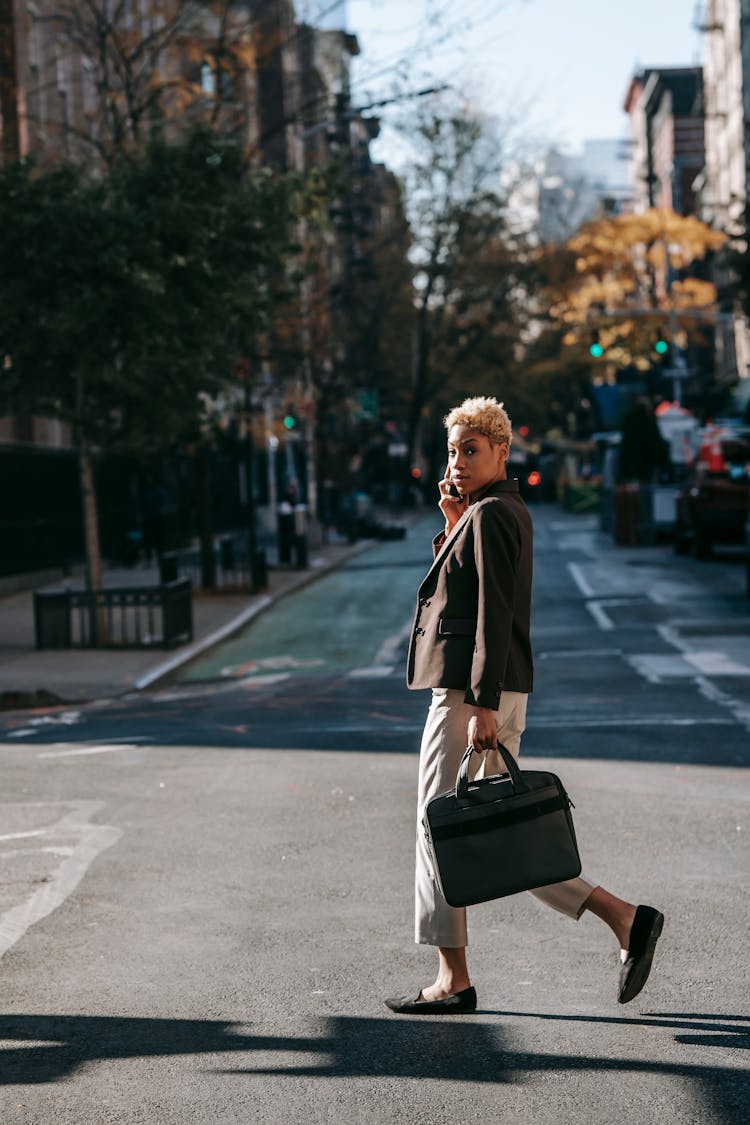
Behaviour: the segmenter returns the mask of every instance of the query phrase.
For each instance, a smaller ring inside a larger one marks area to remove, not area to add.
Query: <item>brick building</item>
[[[705,161],[705,136],[702,69],[692,68],[651,68],[638,72],[631,80],[624,103],[631,125],[631,181],[633,210],[641,211],[651,207],[671,209],[682,215],[695,214],[698,208],[694,187],[694,182],[703,169]]]

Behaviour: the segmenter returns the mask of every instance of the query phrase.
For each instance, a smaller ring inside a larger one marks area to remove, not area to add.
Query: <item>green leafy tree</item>
[[[116,162],[105,179],[88,183],[72,165],[38,173],[30,163],[0,169],[0,355],[4,357],[0,394],[0,408],[10,412],[28,411],[70,423],[79,453],[89,587],[101,587],[101,567],[92,459],[99,450],[111,448],[154,449],[181,435],[199,433],[239,354],[247,354],[265,322],[274,296],[266,278],[278,270],[290,247],[289,220],[293,185],[266,172],[248,173],[240,147],[199,130],[180,143],[151,142],[139,157]]]

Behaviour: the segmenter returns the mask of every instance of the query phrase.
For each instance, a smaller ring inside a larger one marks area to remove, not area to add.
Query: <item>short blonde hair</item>
[[[497,444],[506,443],[510,446],[512,439],[511,421],[502,403],[498,403],[494,397],[483,396],[466,399],[461,405],[454,408],[444,417],[444,424],[448,433],[454,425],[464,425],[484,435],[492,442]]]

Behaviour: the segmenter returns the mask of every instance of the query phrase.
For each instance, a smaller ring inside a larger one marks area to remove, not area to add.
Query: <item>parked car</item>
[[[746,541],[746,526],[750,496],[750,427],[723,427],[707,434],[699,459],[683,484],[677,498],[674,548],[677,553],[686,553],[692,548],[699,559],[710,557],[715,544],[743,545]]]
[[[538,456],[529,450],[512,448],[507,465],[507,473],[509,478],[517,478],[519,482],[519,492],[526,502],[545,499],[542,474]]]

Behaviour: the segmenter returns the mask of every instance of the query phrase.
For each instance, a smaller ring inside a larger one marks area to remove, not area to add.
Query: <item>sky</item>
[[[693,27],[696,0],[348,0],[346,11],[348,30],[356,34],[362,51],[353,68],[353,103],[390,95],[396,77],[413,89],[436,81],[447,82],[471,97],[483,111],[521,118],[525,137],[576,151],[584,140],[626,136],[627,119],[621,107],[630,76],[639,66],[695,65],[701,62],[701,36]],[[389,133],[386,129],[374,152],[375,158],[388,161]],[[442,18],[430,23],[425,20],[426,11],[442,11]],[[330,0],[311,0],[311,7],[330,8]]]

